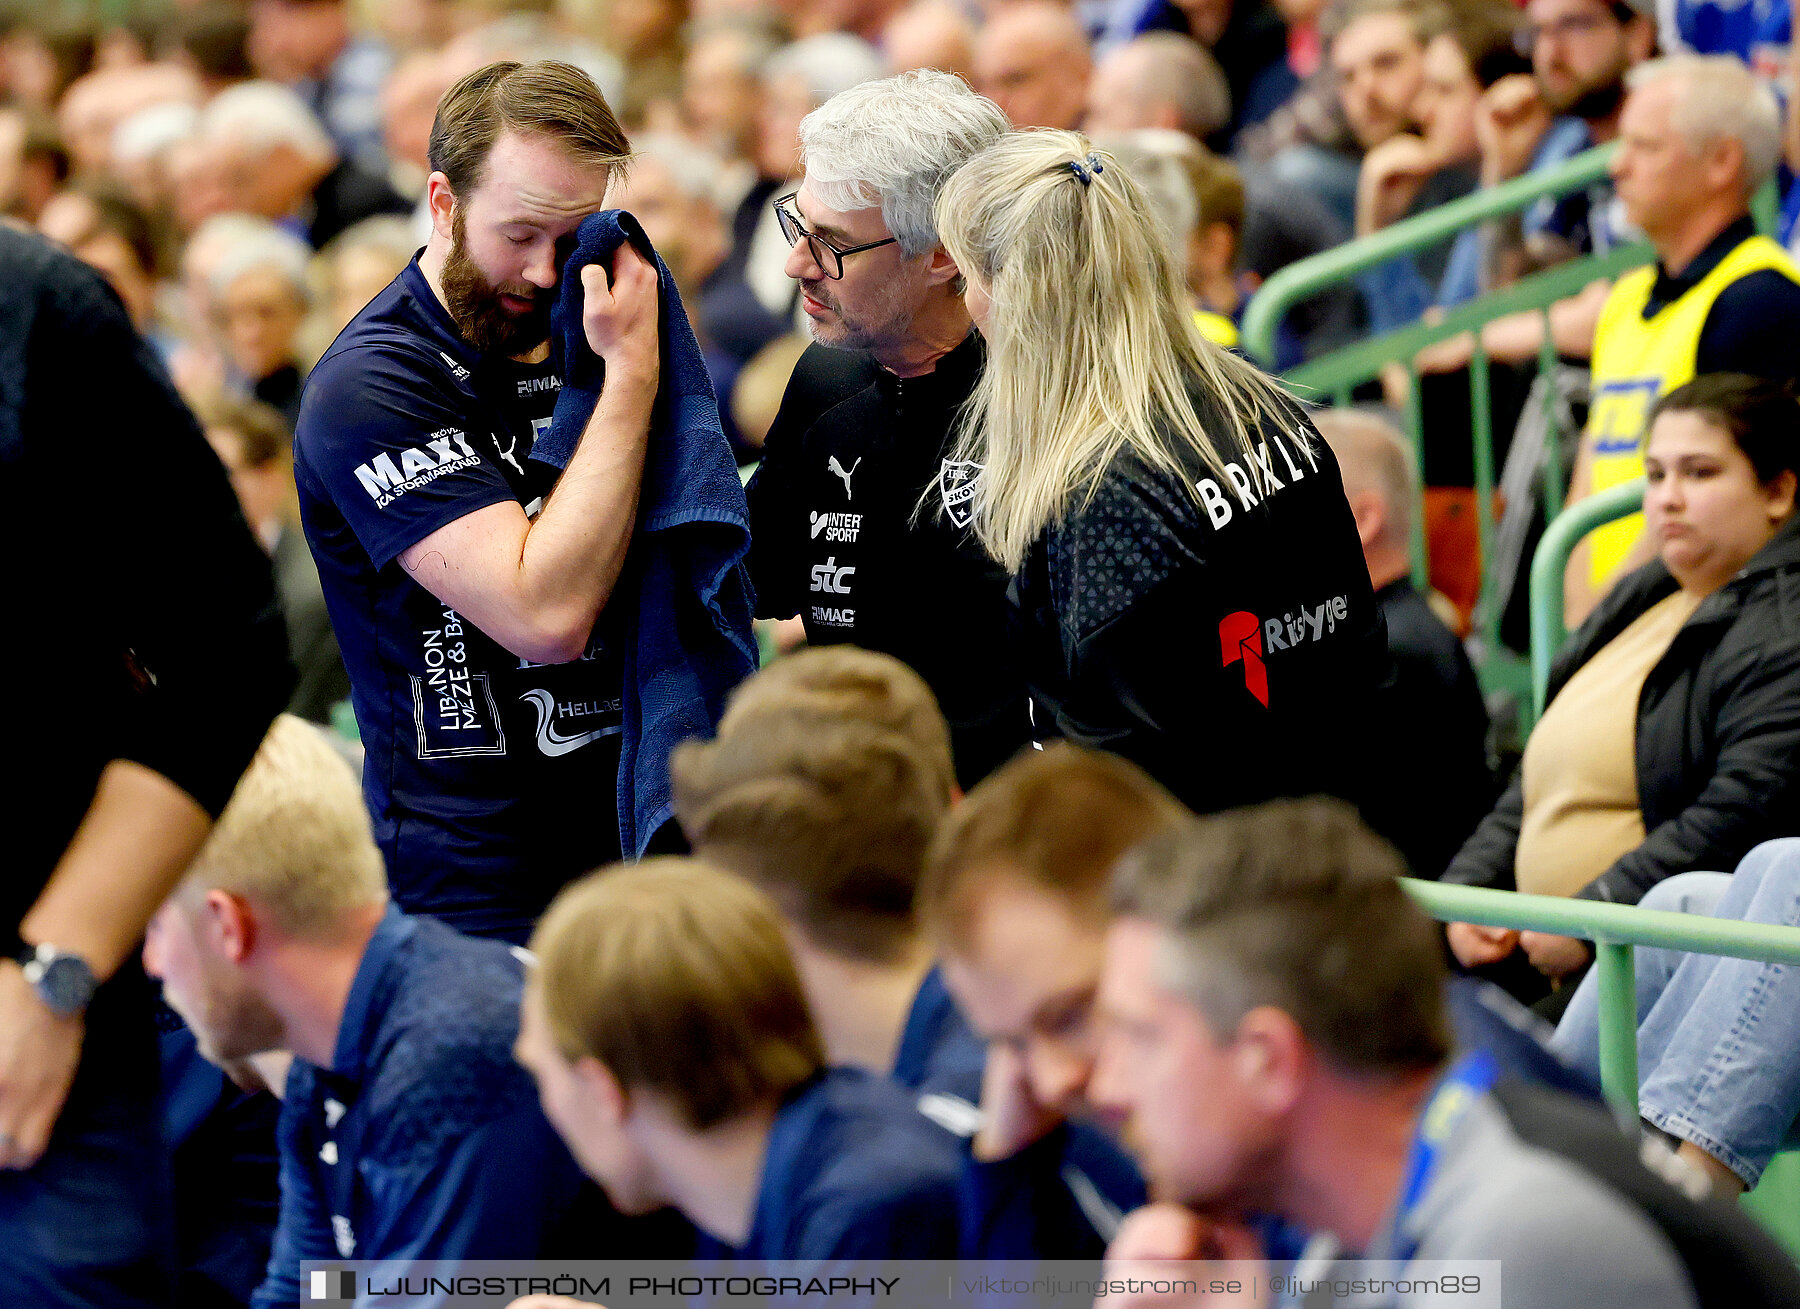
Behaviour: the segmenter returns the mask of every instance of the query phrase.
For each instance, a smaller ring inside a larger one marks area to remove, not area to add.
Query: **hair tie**
[[[1070,161],[1065,165],[1085,187],[1091,184],[1093,176],[1104,172],[1104,167],[1097,153],[1091,152],[1086,157],[1085,165],[1082,161]]]

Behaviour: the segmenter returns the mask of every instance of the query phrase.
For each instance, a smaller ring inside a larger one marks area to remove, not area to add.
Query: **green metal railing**
[[[1621,905],[1404,879],[1402,885],[1420,909],[1437,920],[1560,934],[1590,941],[1595,946],[1599,1008],[1599,1048],[1602,1088],[1609,1103],[1629,1122],[1638,1118],[1637,1010],[1634,948],[1644,946],[1800,966],[1800,929]],[[1745,1202],[1748,1209],[1795,1256],[1800,1258],[1800,1172],[1791,1149],[1777,1155]]]
[[[1392,364],[1404,369],[1408,379],[1405,424],[1416,468],[1422,467],[1424,423],[1416,355],[1429,346],[1466,332],[1475,337],[1469,373],[1476,529],[1482,560],[1490,559],[1495,530],[1495,467],[1490,361],[1481,340],[1481,329],[1497,318],[1533,310],[1543,318],[1539,371],[1547,376],[1558,358],[1548,317],[1551,306],[1574,295],[1598,279],[1611,279],[1652,258],[1648,245],[1635,245],[1556,266],[1446,312],[1438,323],[1420,322],[1352,345],[1290,370],[1283,379],[1301,395],[1349,405],[1356,388],[1376,379]],[[1259,291],[1246,314],[1244,337],[1247,351],[1266,366],[1272,362],[1279,323],[1294,305],[1363,271],[1448,241],[1470,225],[1519,212],[1543,197],[1565,196],[1605,177],[1614,146],[1593,149],[1557,167],[1532,173],[1445,205],[1279,271]],[[1524,691],[1524,668],[1499,656],[1499,605],[1479,605],[1488,660],[1483,681]],[[1548,516],[1554,517],[1562,507],[1566,480],[1552,422],[1542,481]],[[1411,557],[1414,582],[1422,588],[1429,582],[1423,490],[1413,516]],[[1550,411],[1556,395],[1546,388],[1544,403]]]
[[[1564,583],[1568,562],[1580,540],[1600,526],[1637,512],[1642,505],[1645,482],[1640,478],[1588,497],[1562,512],[1551,521],[1539,543],[1530,570],[1530,653],[1533,723],[1543,714],[1551,665],[1566,639]]]
[[[1282,320],[1295,305],[1370,268],[1454,239],[1462,230],[1476,223],[1518,212],[1545,196],[1561,196],[1594,184],[1607,175],[1613,147],[1605,146],[1583,153],[1554,168],[1530,173],[1436,208],[1277,271],[1258,290],[1246,312],[1242,331],[1245,350],[1266,368],[1274,365],[1276,334]]]

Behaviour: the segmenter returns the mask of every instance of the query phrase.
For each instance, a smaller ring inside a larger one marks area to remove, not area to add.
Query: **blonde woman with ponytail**
[[[966,280],[966,303],[987,341],[988,366],[964,414],[954,458],[978,466],[971,526],[989,552],[1015,574],[1037,721],[1052,721],[1064,736],[1132,757],[1189,804],[1204,810],[1320,791],[1361,799],[1376,688],[1387,674],[1386,641],[1337,465],[1300,408],[1254,366],[1200,336],[1169,241],[1138,186],[1115,159],[1073,132],[1023,131],[1002,138],[957,171],[940,196],[936,221],[945,246]]]

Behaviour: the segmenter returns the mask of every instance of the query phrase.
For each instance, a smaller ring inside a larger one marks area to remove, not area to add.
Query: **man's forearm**
[[[208,814],[194,799],[162,775],[131,761],[113,760],[103,771],[93,802],[42,894],[19,926],[22,937],[33,943],[49,943],[83,957],[99,978],[108,978],[135,949],[149,920],[179,880],[203,844],[212,825]]]
[[[573,455],[544,506],[526,533],[520,564],[520,590],[529,604],[551,607],[583,597],[592,601],[587,626],[591,628],[620,574],[635,522],[656,387],[629,376],[619,376],[603,390]]]

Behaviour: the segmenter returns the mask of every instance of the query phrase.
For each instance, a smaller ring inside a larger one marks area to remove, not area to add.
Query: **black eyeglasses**
[[[791,205],[797,195],[797,191],[774,200],[774,208],[782,234],[792,248],[804,237],[808,242],[811,256],[828,278],[835,280],[841,279],[843,274],[843,260],[850,255],[897,243],[897,238],[891,237],[882,240],[842,249],[806,228]]]

